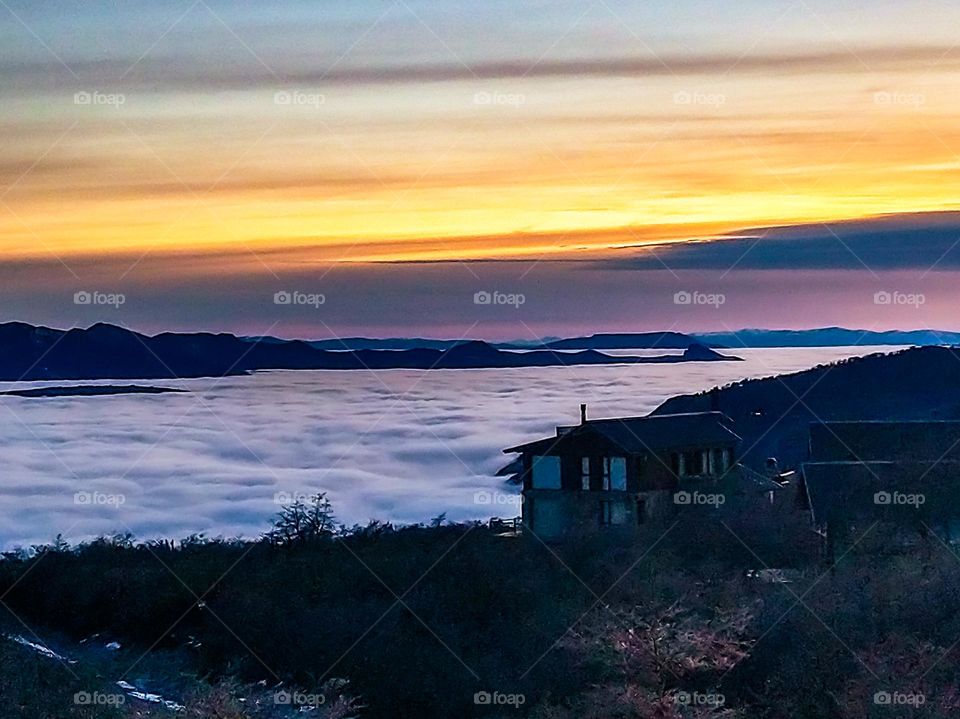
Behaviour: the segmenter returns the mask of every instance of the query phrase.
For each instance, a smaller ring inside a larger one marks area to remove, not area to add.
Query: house
[[[555,540],[604,530],[629,532],[647,523],[671,517],[682,505],[716,508],[734,494],[728,482],[772,492],[778,485],[753,472],[744,484],[744,474],[737,463],[738,437],[729,418],[718,411],[592,420],[587,420],[586,405],[581,405],[581,424],[557,427],[556,435],[503,450],[507,453],[519,453],[519,461],[512,465],[518,471],[515,479],[523,488],[523,527],[543,540]]]
[[[949,541],[960,534],[960,421],[940,420],[936,421],[865,421],[821,422],[810,425],[808,459],[801,467],[798,498],[802,509],[808,511],[815,530],[824,538],[827,555],[834,556],[842,547],[848,547],[869,531],[877,538],[893,538],[899,543],[908,543],[930,533],[936,533]]]

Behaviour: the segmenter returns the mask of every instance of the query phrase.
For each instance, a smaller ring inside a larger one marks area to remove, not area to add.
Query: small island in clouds
[[[54,398],[107,396],[133,394],[145,394],[149,395],[186,392],[186,389],[132,385],[84,385],[82,386],[53,386],[25,389],[0,391],[0,396],[9,396],[27,398]]]

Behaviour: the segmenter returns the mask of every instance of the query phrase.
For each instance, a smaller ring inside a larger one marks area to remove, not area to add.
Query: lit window
[[[611,490],[611,457],[602,457],[602,488],[605,492]]]
[[[626,472],[627,474],[626,458],[622,457],[614,457],[610,459],[610,488],[615,491],[627,491],[627,481]]]

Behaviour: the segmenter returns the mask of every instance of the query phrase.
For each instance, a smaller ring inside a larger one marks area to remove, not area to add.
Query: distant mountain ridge
[[[711,346],[740,347],[814,347],[837,346],[928,346],[960,344],[960,333],[927,329],[921,330],[909,330],[873,331],[832,327],[816,329],[796,330],[745,329],[729,332],[702,333],[695,335],[696,339]]]
[[[335,369],[339,370],[416,369],[467,369],[736,360],[701,346],[692,346],[682,355],[667,355],[659,357],[624,357],[607,355],[596,351],[562,352],[547,349],[522,352],[503,350],[481,341],[459,342],[443,349],[428,348],[332,351],[317,348],[307,341],[271,338],[240,338],[230,334],[194,333],[165,333],[149,336],[109,324],[97,324],[85,329],[60,330],[14,322],[0,325],[0,380],[160,379],[234,375],[265,369]]]
[[[684,349],[696,344],[726,349],[778,347],[910,346],[960,345],[960,332],[940,331],[931,329],[875,331],[833,327],[800,330],[758,329],[750,328],[724,332],[690,333],[671,332],[599,333],[588,336],[521,341],[491,342],[490,345],[498,349],[606,350],[649,349],[675,350]],[[351,337],[304,341],[314,348],[335,351],[368,349],[372,350],[449,349],[466,340],[398,337],[383,338]],[[243,340],[282,343],[286,341],[268,337],[250,337]]]
[[[153,379],[234,375],[265,369],[464,369],[723,361],[739,359],[715,352],[707,346],[756,347],[796,346],[800,347],[884,344],[895,345],[960,343],[960,334],[930,330],[870,332],[837,328],[798,331],[784,330],[746,330],[693,336],[674,332],[599,334],[581,338],[553,339],[538,343],[489,343],[477,340],[365,339],[303,341],[270,337],[246,338],[224,333],[166,333],[150,336],[108,324],[97,324],[85,329],[59,330],[11,321],[0,325],[0,380]],[[615,356],[601,352],[607,349],[664,349],[659,356]],[[683,354],[668,351],[683,349]]]
[[[316,340],[308,341],[308,344],[317,349],[333,351],[358,350],[362,349],[385,350],[433,349],[443,350],[449,349],[466,340],[447,340],[416,338],[398,338],[376,339],[357,337],[351,338]]]
[[[675,332],[649,332],[645,333],[633,333],[595,334],[588,337],[560,339],[546,342],[544,346],[553,349],[563,350],[572,349],[686,349],[695,344],[703,344],[703,342],[692,336]]]
[[[661,332],[596,334],[586,337],[568,338],[544,342],[543,346],[553,349],[684,349],[695,344],[718,348],[806,347],[877,346],[936,346],[960,344],[960,333],[928,329],[876,331],[835,327],[827,327],[803,330],[744,329],[727,332],[693,333]]]
[[[499,349],[548,349],[563,350],[586,349],[686,349],[694,344],[705,344],[694,336],[673,332],[646,332],[642,333],[597,334],[586,337],[564,338],[546,338],[542,340],[495,342],[489,344]],[[308,344],[318,349],[336,351],[366,349],[395,350],[414,349],[448,349],[466,340],[412,338],[379,338],[351,337],[319,340],[307,340]],[[252,337],[244,339],[269,341],[275,338]]]

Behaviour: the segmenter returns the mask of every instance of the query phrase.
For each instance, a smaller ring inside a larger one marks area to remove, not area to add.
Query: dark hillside
[[[805,459],[808,425],[816,420],[895,419],[960,419],[960,350],[942,347],[920,347],[889,354],[870,355],[787,375],[741,382],[722,388],[714,399],[708,392],[671,398],[655,410],[654,414],[710,410],[716,400],[720,409],[734,420],[737,432],[743,439],[743,458],[751,466],[760,466],[767,457],[777,457],[782,467],[793,467]]]

